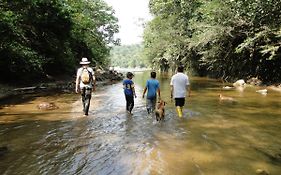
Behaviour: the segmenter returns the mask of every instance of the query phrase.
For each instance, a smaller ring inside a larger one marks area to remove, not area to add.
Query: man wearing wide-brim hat
[[[76,83],[76,93],[77,93],[81,92],[83,107],[83,112],[85,116],[87,116],[89,111],[91,96],[92,91],[95,91],[95,80],[93,68],[89,67],[90,62],[87,58],[83,57],[80,62],[81,67],[77,70]]]

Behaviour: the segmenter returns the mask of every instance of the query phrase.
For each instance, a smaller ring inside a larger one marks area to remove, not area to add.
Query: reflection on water
[[[281,113],[280,106],[281,94],[269,90],[266,96],[256,93],[256,87],[248,87],[243,90],[223,90],[221,83],[215,80],[203,78],[191,78],[192,96],[188,101],[185,107],[185,117],[181,119],[177,118],[173,103],[169,98],[169,76],[158,78],[161,84],[162,98],[168,102],[165,122],[159,123],[151,116],[146,114],[145,105],[145,100],[141,98],[143,87],[150,73],[137,73],[134,79],[137,85],[136,89],[138,97],[135,102],[134,116],[127,116],[125,112],[125,100],[123,95],[121,83],[100,88],[93,96],[91,103],[91,111],[88,117],[82,117],[80,96],[75,94],[67,94],[43,96],[30,96],[19,103],[3,106],[0,110],[0,147],[7,146],[8,150],[5,154],[0,155],[0,174],[121,174],[166,174],[215,175],[236,174],[243,175],[256,174],[256,169],[261,169],[277,175],[281,173]],[[38,110],[35,106],[43,101],[55,102],[60,109],[46,111]],[[233,97],[238,103],[220,102],[218,94]]]

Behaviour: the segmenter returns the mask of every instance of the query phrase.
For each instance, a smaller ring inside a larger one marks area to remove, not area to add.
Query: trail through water
[[[146,114],[145,101],[141,96],[147,73],[136,74],[135,80],[138,97],[135,101],[135,106],[132,116],[125,113],[125,100],[120,83],[103,87],[93,94],[89,116],[83,118],[80,96],[75,94],[54,94],[46,96],[32,95],[26,96],[19,102],[4,106],[0,110],[0,147],[6,146],[8,150],[4,155],[0,156],[0,174],[96,174],[100,175],[109,174],[170,174],[211,175],[239,174],[244,175],[255,174],[258,168],[277,175],[281,173],[281,115],[280,106],[281,94],[276,92],[269,92],[266,96],[256,93],[256,87],[248,87],[242,91],[234,90],[222,91],[222,84],[215,80],[192,77],[192,96],[188,101],[185,107],[185,118],[177,118],[173,104],[169,98],[169,77],[162,76],[159,80],[161,84],[162,98],[167,101],[165,122],[156,122],[154,116]],[[37,110],[36,105],[43,101],[49,101],[57,104],[60,109],[47,111]],[[238,103],[225,103],[218,100],[219,93],[236,98]]]

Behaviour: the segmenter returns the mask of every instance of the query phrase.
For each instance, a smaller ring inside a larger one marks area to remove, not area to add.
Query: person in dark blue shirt
[[[135,91],[134,86],[134,82],[132,81],[133,75],[134,77],[133,73],[129,72],[128,72],[126,76],[128,78],[124,80],[123,81],[123,86],[126,102],[126,109],[129,114],[132,114],[132,110],[134,106],[134,96],[135,98],[137,97]]]
[[[159,82],[160,81],[156,80],[156,72],[152,71],[151,73],[151,77],[150,79],[146,81],[146,85],[144,90],[143,93],[143,99],[147,90],[147,96],[146,105],[148,114],[149,114],[155,110],[156,103],[157,97],[157,91],[158,93],[159,99],[161,99],[160,92]]]

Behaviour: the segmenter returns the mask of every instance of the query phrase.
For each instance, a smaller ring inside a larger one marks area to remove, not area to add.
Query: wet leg
[[[84,110],[85,108],[84,114],[87,115],[88,115],[89,107],[90,107],[91,93],[91,89],[87,89],[85,93],[85,101],[84,105],[85,103],[85,107]]]
[[[130,99],[128,95],[125,95],[126,103],[126,111],[129,112],[130,110]]]
[[[151,99],[151,112],[154,112],[155,111],[156,103],[156,98],[152,98],[154,99]]]
[[[134,97],[133,96],[129,96],[128,101],[129,99],[129,112],[132,113],[132,109],[134,108]]]
[[[85,108],[86,94],[85,96],[86,92],[85,93],[86,89],[84,88],[82,88],[81,91],[82,102],[83,108],[83,112],[85,115]]]
[[[178,106],[176,106],[176,111],[179,117],[181,118],[183,116],[182,111],[182,107]]]
[[[150,114],[152,111],[152,109],[151,106],[152,108],[151,104],[152,106],[151,101],[152,100],[148,99],[146,101],[146,106],[148,114]]]

